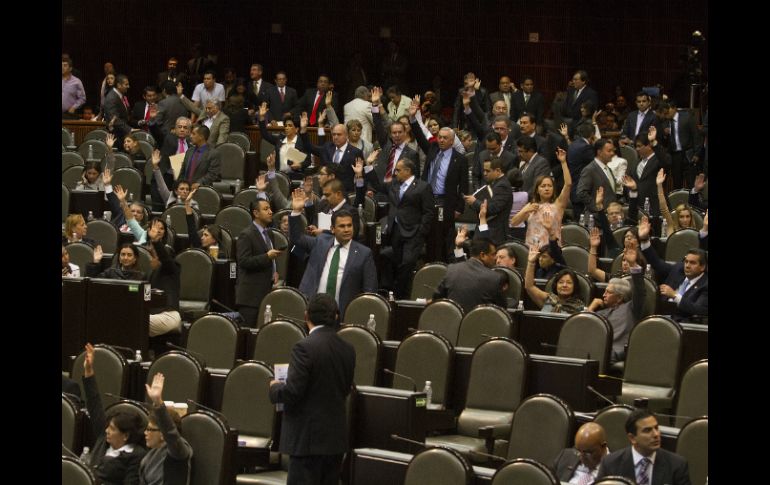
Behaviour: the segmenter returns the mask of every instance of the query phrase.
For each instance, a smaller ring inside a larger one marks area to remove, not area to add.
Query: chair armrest
[[[489,455],[494,454],[494,443],[496,438],[505,436],[509,434],[511,429],[511,424],[501,424],[497,425],[485,426],[478,429],[478,437],[485,439],[485,447]]]

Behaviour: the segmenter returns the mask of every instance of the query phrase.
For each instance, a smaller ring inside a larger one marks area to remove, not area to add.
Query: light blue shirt
[[[445,195],[445,185],[448,168],[452,154],[452,147],[439,153],[436,158],[437,159],[442,156],[440,165],[437,167],[434,162],[432,165],[429,181],[433,181],[433,172],[438,169],[438,172],[435,184],[432,188],[435,195],[439,195],[441,196]]]

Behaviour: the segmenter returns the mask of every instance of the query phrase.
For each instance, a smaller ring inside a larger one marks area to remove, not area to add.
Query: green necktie
[[[336,248],[332,257],[328,273],[326,289],[325,293],[329,294],[336,298],[336,290],[337,276],[339,268],[340,252],[340,245],[336,245]]]

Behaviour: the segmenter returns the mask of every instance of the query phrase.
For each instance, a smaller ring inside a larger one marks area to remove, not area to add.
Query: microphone
[[[220,412],[212,408],[206,406],[191,399],[187,399],[186,401],[188,405],[193,405],[199,408],[209,412],[215,415],[221,419],[227,424],[227,418]]]
[[[107,392],[103,393],[109,397],[119,399],[119,400],[129,402],[137,405],[144,409],[148,408],[147,407],[147,404],[139,401],[127,398],[122,396]]]
[[[183,347],[174,344],[168,341],[165,342],[167,347],[187,353],[199,360],[202,366],[206,367],[205,363],[205,359],[200,353],[192,351]]]
[[[69,397],[77,403],[82,403],[82,401],[83,401],[81,397],[75,394],[62,391],[62,394]]]
[[[507,458],[499,456],[476,451],[471,449],[469,449],[470,454],[479,455],[485,457],[490,458],[494,460],[503,462],[507,461]]]
[[[62,449],[68,453],[71,457],[73,457],[82,463],[83,463],[80,459],[80,457],[62,443]]]
[[[424,283],[423,282],[422,286],[429,289],[433,290],[435,292],[437,289],[437,287],[434,287]]]
[[[280,313],[276,313],[276,316],[281,319],[287,320],[298,324],[304,327],[306,323],[305,320],[301,319],[294,318]]]
[[[424,448],[432,448],[433,446],[425,444],[427,443],[417,441],[402,437],[396,434],[392,434],[391,433],[390,438],[395,440],[397,441],[401,441],[412,444],[417,445]]]
[[[560,349],[571,350],[583,352],[586,352],[586,359],[591,359],[590,353],[587,349],[579,348],[575,347],[563,346],[552,344],[545,342],[540,342],[541,347],[547,348]]]
[[[212,298],[211,301],[213,303],[218,305],[230,313],[236,313],[236,310],[232,309],[220,302],[216,299]]]
[[[383,371],[389,374],[403,378],[411,382],[413,386],[413,392],[417,392],[417,388],[416,383],[413,378],[410,377],[406,375],[395,372],[387,368],[384,368]]]
[[[619,380],[619,381],[624,382],[624,380],[625,379],[614,376],[603,374],[598,374],[598,377],[603,378]]]
[[[585,387],[589,390],[589,391],[602,399],[607,402],[611,405],[615,405],[617,403],[615,403],[602,394],[595,390],[592,386],[589,385]]]
[[[131,348],[117,345],[109,344],[107,344],[111,347],[122,352],[127,353],[127,355],[129,355],[128,359],[133,359],[135,354],[135,350]],[[124,356],[125,358],[125,353]]]

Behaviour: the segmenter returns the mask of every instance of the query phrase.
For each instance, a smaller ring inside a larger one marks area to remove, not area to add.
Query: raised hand
[[[102,245],[97,245],[93,253],[93,262],[96,263],[100,263],[100,262],[103,257],[103,250],[101,246]]]
[[[324,109],[318,118],[318,124],[319,126],[323,125],[326,120],[326,109]]]
[[[408,111],[410,118],[414,118],[416,114],[420,108],[419,97],[417,94],[410,104]]]
[[[325,104],[328,108],[328,106],[332,106],[333,96],[333,92],[332,90],[328,90],[325,95]]]
[[[114,187],[114,191],[116,195],[120,202],[125,202],[127,194],[127,191],[123,189],[121,185],[117,185]]]
[[[568,138],[568,127],[566,123],[561,123],[559,130],[560,133],[565,139]]]
[[[553,227],[553,217],[550,211],[549,210],[545,210],[542,215],[541,221],[543,226],[547,231],[550,235],[552,231]]]
[[[162,393],[164,385],[164,375],[158,371],[153,378],[152,385],[145,384],[147,396],[155,406],[159,406],[163,404]]]
[[[660,168],[656,176],[656,184],[660,186],[661,185],[663,184],[666,178],[666,176],[665,172],[663,168]]]
[[[556,155],[557,153],[557,158],[560,162],[562,166],[563,165],[567,164],[567,155],[566,151],[561,148],[557,148]]]
[[[598,116],[603,112],[600,110],[598,110],[594,112],[592,116],[592,123],[596,125],[597,121]]]
[[[353,167],[354,174],[356,178],[360,178],[363,177],[364,169],[364,161],[361,157],[357,157],[355,161],[355,163]]]
[[[372,88],[371,95],[371,102],[373,106],[379,105],[382,95],[383,91],[381,87],[375,86]]]
[[[467,226],[463,224],[457,232],[457,234],[455,240],[455,247],[458,248],[462,248],[463,244],[467,239]]]
[[[703,226],[702,228],[704,232],[708,232],[708,210],[707,210],[703,219]]]
[[[103,171],[102,177],[104,185],[111,185],[112,178],[112,174],[110,169],[106,166]]]
[[[268,107],[266,102],[263,102],[259,107],[259,117],[260,121],[264,120],[268,112]]]
[[[378,157],[381,151],[381,148],[379,148],[375,150],[367,157],[366,162],[367,165],[372,165]]]
[[[540,254],[540,252],[539,248],[537,244],[532,244],[529,248],[528,259],[527,257],[528,262],[532,264],[536,264]]]
[[[487,216],[488,204],[488,200],[484,200],[481,204],[479,212],[479,216],[480,224],[487,224]]]
[[[601,232],[598,227],[593,227],[590,232],[590,236],[589,240],[590,246],[593,249],[598,248],[600,244],[601,238]]]
[[[635,180],[630,176],[628,175],[624,175],[623,181],[623,185],[631,191],[636,191],[637,189],[637,184]]]
[[[197,191],[197,187],[196,189],[191,190],[188,194],[187,198],[184,201],[185,208],[186,207],[191,207],[192,202],[194,195]]]
[[[152,154],[151,160],[153,167],[154,170],[159,169],[159,165],[161,158],[160,150],[156,149],[155,149]]]
[[[112,150],[116,138],[113,133],[108,133],[105,139],[105,143],[106,143],[110,151]]]
[[[641,241],[648,240],[650,236],[651,225],[647,216],[642,216],[642,217],[638,225],[638,236]]]
[[[705,185],[705,174],[701,173],[695,177],[693,188],[695,191],[697,193],[702,191]]]
[[[268,186],[267,177],[266,173],[262,175],[258,176],[255,181],[256,190],[265,192]]]
[[[304,130],[308,127],[309,122],[308,120],[308,116],[307,112],[302,112],[300,118],[300,127],[303,131]]]
[[[84,370],[84,377],[92,377],[94,374],[93,366],[94,358],[94,346],[90,343],[86,343],[85,348]]]
[[[296,188],[292,193],[292,208],[294,212],[300,212],[304,209],[305,203],[307,200],[307,196],[304,190],[300,188]]]
[[[603,210],[604,194],[604,190],[603,186],[599,186],[597,189],[595,197],[595,201],[596,209],[600,211]]]
[[[161,230],[164,230],[163,224],[159,219],[153,220],[150,228],[147,234],[148,238],[153,242],[158,242],[161,238]]]

